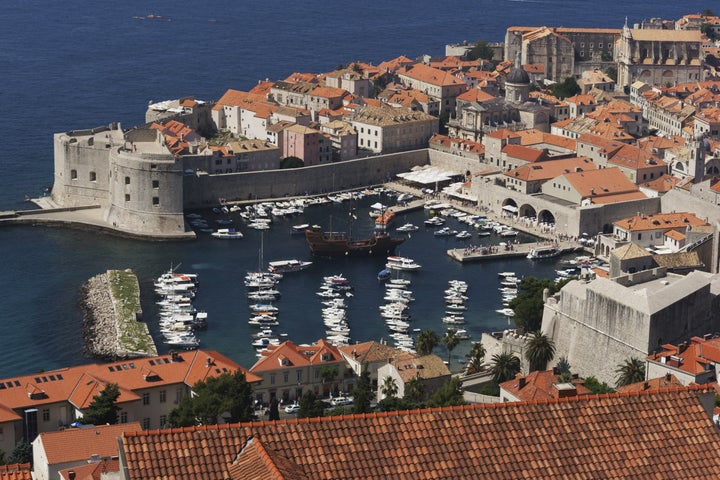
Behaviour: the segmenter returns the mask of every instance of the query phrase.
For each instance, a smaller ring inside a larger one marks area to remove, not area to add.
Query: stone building
[[[386,106],[375,107],[367,106],[348,117],[347,121],[353,126],[358,136],[358,148],[378,153],[387,153],[413,149],[426,148],[431,137],[438,132],[439,122],[437,118],[419,111],[414,111],[409,109]]]
[[[545,303],[541,330],[555,343],[557,356],[564,356],[572,366],[573,372],[585,376],[593,375],[601,381],[615,384],[617,366],[629,358],[643,358],[664,343],[673,342],[715,330],[720,316],[720,284],[716,275],[695,271],[683,276],[665,273],[664,269],[659,268],[626,275],[613,280],[598,277],[590,282],[571,281],[560,292]]]
[[[396,396],[401,399],[405,393],[406,384],[413,380],[419,380],[424,387],[423,391],[426,398],[439,389],[451,378],[451,373],[440,357],[432,354],[423,356],[411,353],[403,353],[379,368],[377,374],[379,387],[377,394],[378,401],[384,398],[381,387],[386,376],[392,378],[398,390]]]
[[[439,113],[452,112],[455,110],[455,101],[458,95],[459,95],[467,90],[467,85],[461,80],[450,73],[422,64],[417,64],[397,73],[402,84],[424,92],[433,100],[439,102]]]
[[[647,84],[663,86],[702,80],[703,57],[701,37],[701,33],[697,30],[671,30],[651,28],[631,28],[626,24],[623,28],[618,51],[618,87],[629,87],[634,81],[639,80]]]

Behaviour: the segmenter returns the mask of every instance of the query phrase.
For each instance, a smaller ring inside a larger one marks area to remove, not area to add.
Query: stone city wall
[[[428,149],[369,157],[361,159],[302,168],[213,175],[198,173],[184,176],[184,208],[202,208],[218,204],[222,202],[245,201],[256,199],[309,195],[362,187],[369,185],[381,184],[394,179],[396,174],[410,170],[414,166],[425,165],[429,162]]]

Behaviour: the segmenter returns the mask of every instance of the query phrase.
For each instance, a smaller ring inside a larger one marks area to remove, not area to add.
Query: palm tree
[[[562,374],[570,371],[571,367],[566,357],[562,356],[558,359],[558,361],[555,368]]]
[[[471,347],[470,354],[471,359],[478,359],[481,363],[485,356],[486,352],[485,348],[481,342],[474,342]]]
[[[386,376],[384,379],[383,384],[381,388],[381,391],[385,398],[391,397],[395,397],[398,391],[398,387],[395,379],[390,376]]]
[[[434,331],[428,330],[423,330],[418,336],[416,342],[416,350],[419,355],[427,355],[432,353],[432,351],[437,345],[439,341],[438,335]]]
[[[472,375],[481,372],[483,369],[482,364],[482,360],[478,359],[478,357],[473,357],[471,356],[470,360],[469,360],[465,370],[465,375]]]
[[[548,362],[552,360],[556,351],[554,343],[544,334],[539,330],[528,335],[525,341],[525,357],[529,363],[530,371],[545,370]]]
[[[619,375],[616,381],[616,385],[618,387],[642,381],[645,379],[645,363],[640,359],[633,357],[618,365],[617,369],[614,371]]]
[[[516,356],[510,353],[494,354],[492,360],[492,365],[491,369],[495,383],[499,384],[506,381],[514,378],[521,370],[520,363],[520,359]]]
[[[451,328],[446,331],[442,338],[443,343],[448,350],[448,363],[450,362],[452,350],[459,344],[460,340],[456,335],[457,331]]]

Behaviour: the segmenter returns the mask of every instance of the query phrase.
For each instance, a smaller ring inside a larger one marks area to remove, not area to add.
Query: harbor
[[[536,249],[543,246],[554,246],[558,252],[555,256],[584,251],[584,248],[573,242],[566,241],[556,242],[512,243],[502,242],[496,246],[474,247],[454,248],[447,250],[447,255],[453,259],[461,263],[466,263],[497,260],[511,258],[526,258]]]

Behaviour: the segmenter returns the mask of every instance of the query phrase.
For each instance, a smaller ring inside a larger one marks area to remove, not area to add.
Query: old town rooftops
[[[94,454],[103,457],[117,456],[117,438],[125,432],[132,432],[141,430],[141,425],[138,421],[123,424],[90,426],[82,428],[71,428],[61,431],[40,433],[39,437],[49,465],[75,461],[89,460]]]
[[[707,222],[688,212],[674,212],[672,213],[657,213],[652,215],[641,214],[613,222],[615,226],[627,231],[635,231],[656,230],[663,229],[667,230],[674,229],[680,229],[684,230],[689,226],[704,226],[709,224]]]
[[[233,464],[253,465],[252,472],[264,468],[285,472],[288,478],[341,478],[349,480],[373,478],[446,478],[465,479],[488,478],[592,478],[609,477],[662,478],[675,477],[680,470],[684,478],[714,478],[720,476],[720,436],[701,400],[715,393],[706,387],[692,386],[624,394],[588,395],[540,401],[457,406],[408,411],[286,420],[127,433],[120,439],[121,456],[125,459],[129,478],[140,480],[175,477],[187,479],[228,478]],[[687,432],[692,432],[693,442],[688,442]],[[243,454],[257,457],[253,459],[243,458]],[[249,448],[251,441],[261,444]]]

